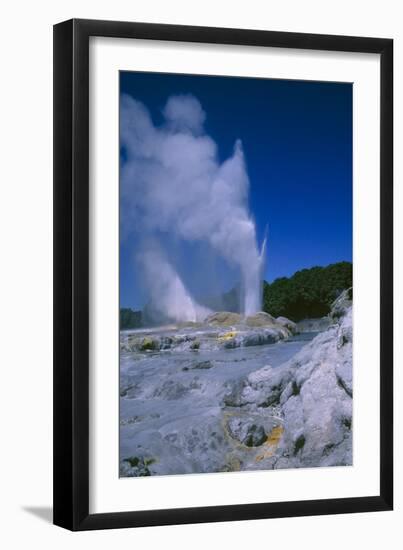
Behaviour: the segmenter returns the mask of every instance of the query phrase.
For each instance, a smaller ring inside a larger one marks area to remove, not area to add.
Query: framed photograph
[[[393,41],[384,39],[72,19],[54,26],[54,524],[73,530],[81,530],[390,510],[393,505],[393,279],[393,124]]]

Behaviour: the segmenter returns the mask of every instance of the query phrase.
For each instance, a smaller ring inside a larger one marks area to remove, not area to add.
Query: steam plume
[[[121,197],[122,229],[123,234],[134,231],[145,245],[139,255],[139,265],[143,271],[153,305],[163,314],[175,320],[199,320],[209,313],[193,299],[179,275],[173,261],[165,257],[158,243],[159,234],[173,234],[178,239],[190,243],[205,242],[231,266],[239,270],[242,283],[243,313],[250,314],[261,309],[260,285],[264,251],[260,254],[257,246],[255,225],[248,209],[249,182],[241,142],[236,141],[232,155],[220,165],[218,160],[216,143],[205,133],[204,126],[206,115],[197,99],[189,95],[172,96],[168,100],[163,111],[165,122],[159,127],[155,126],[146,107],[140,102],[127,95],[122,95],[120,111],[120,135],[124,158],[121,174]]]

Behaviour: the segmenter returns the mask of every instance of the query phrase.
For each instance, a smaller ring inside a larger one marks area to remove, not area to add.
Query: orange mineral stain
[[[263,445],[264,445],[265,449],[262,453],[256,456],[255,461],[258,462],[266,458],[270,458],[274,453],[278,445],[284,431],[284,427],[281,425],[274,426],[267,438]]]

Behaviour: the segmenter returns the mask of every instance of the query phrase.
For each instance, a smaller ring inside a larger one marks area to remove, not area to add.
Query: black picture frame
[[[54,26],[54,524],[72,530],[83,530],[194,523],[391,510],[393,504],[393,39],[367,38],[248,30],[73,19]],[[380,397],[380,489],[377,495],[351,498],[248,504],[94,514],[89,513],[89,208],[89,39],[93,36],[287,48],[351,52],[378,53],[381,59],[380,189],[381,207],[381,232]]]

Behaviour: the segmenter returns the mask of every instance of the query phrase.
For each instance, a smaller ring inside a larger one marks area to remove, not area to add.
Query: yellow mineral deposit
[[[225,341],[229,340],[233,338],[237,335],[237,331],[230,331],[223,334],[221,334],[218,336],[218,340],[221,341]]]
[[[263,445],[264,449],[262,453],[256,456],[255,460],[258,462],[266,458],[270,458],[274,453],[279,443],[285,428],[281,425],[273,427],[273,428],[267,438]]]

